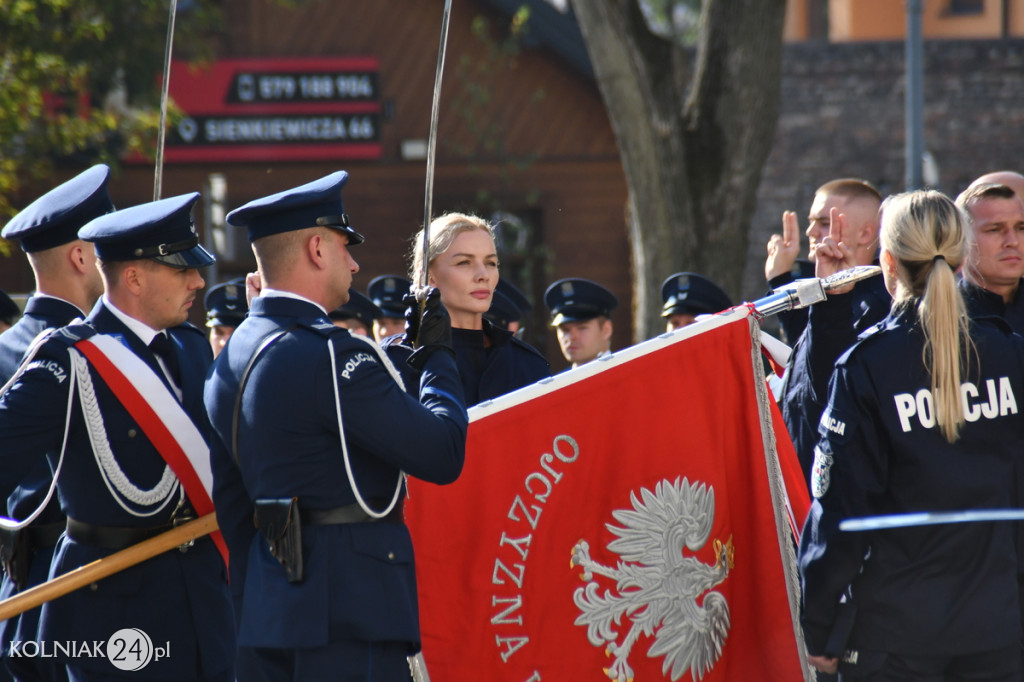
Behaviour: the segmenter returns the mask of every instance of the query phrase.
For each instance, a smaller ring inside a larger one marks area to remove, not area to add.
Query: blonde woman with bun
[[[499,263],[493,227],[479,216],[462,213],[448,213],[432,220],[429,231],[429,244],[426,262],[428,285],[439,290],[441,301],[451,318],[454,351],[468,406],[497,397],[550,376],[550,367],[543,355],[508,331],[498,328],[483,317],[490,307],[499,276]],[[424,263],[422,244],[423,235],[421,230],[415,237],[410,276],[415,288],[421,282]],[[394,359],[410,351],[410,340],[395,335],[382,343]],[[405,370],[407,383],[417,380]],[[404,369],[407,363],[396,363]]]

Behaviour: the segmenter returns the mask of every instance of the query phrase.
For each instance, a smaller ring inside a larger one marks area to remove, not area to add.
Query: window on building
[[[955,15],[971,15],[982,14],[984,10],[984,0],[949,0],[948,10],[948,14]]]

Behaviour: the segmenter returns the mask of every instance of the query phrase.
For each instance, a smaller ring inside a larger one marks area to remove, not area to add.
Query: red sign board
[[[381,110],[377,59],[373,57],[346,57],[338,58],[307,58],[226,60],[207,65],[173,62],[169,90],[170,98],[187,114],[168,134],[165,151],[166,162],[246,161],[348,159],[380,158],[379,128]]]

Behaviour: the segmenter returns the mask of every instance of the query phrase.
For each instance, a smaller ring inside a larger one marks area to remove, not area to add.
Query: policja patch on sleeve
[[[855,428],[854,424],[843,418],[841,412],[836,410],[834,405],[828,405],[822,415],[817,429],[822,440],[816,445],[814,452],[814,459],[810,475],[811,491],[814,498],[821,498],[828,491],[831,480],[831,468],[834,462],[832,444],[843,444],[849,441]]]

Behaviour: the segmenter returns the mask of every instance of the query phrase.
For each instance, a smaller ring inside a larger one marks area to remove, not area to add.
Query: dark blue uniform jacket
[[[39,637],[51,642],[105,640],[122,627],[136,627],[146,632],[157,647],[169,642],[171,655],[146,666],[146,679],[198,679],[225,673],[234,663],[235,645],[230,597],[222,558],[211,540],[203,539],[187,552],[169,551],[43,606]],[[0,401],[0,494],[7,497],[45,456],[55,468],[63,437],[70,371],[68,342],[58,333],[44,344],[26,371]],[[68,516],[91,525],[146,528],[168,523],[177,498],[155,516],[141,517],[128,513],[115,500],[101,477],[76,397],[66,455],[57,486],[62,508]],[[132,484],[147,491],[157,485],[167,464],[95,371],[89,368],[112,452]],[[208,341],[199,329],[187,324],[168,330],[178,346],[184,408],[203,434],[210,432],[202,402],[203,381],[212,356]],[[155,355],[100,301],[85,321],[98,332],[114,335],[162,377]],[[57,546],[50,575],[62,574],[113,552],[65,538]],[[110,674],[113,667],[103,658],[80,657],[73,660],[74,665]]]
[[[845,518],[898,513],[1010,507],[1013,502],[1013,467],[1024,438],[1024,423],[1020,411],[1024,397],[1024,341],[1004,328],[972,323],[971,334],[977,350],[961,388],[966,420],[955,443],[946,442],[932,420],[928,373],[922,363],[923,336],[914,311],[903,307],[866,335],[838,362],[822,422],[813,478],[814,503],[802,535],[799,565],[803,583],[803,625],[809,653],[822,654],[840,595],[851,582],[857,616],[849,648],[926,656],[967,654],[1011,646],[1020,638],[1013,525],[1006,523],[945,524],[866,532],[839,532],[838,523]]]
[[[253,499],[297,497],[304,509],[327,509],[357,503],[346,473],[343,443],[360,493],[379,512],[391,498],[400,472],[438,484],[454,481],[461,472],[468,421],[452,355],[440,350],[427,360],[416,398],[403,391],[371,343],[334,326],[316,304],[287,297],[264,296],[254,299],[248,317],[236,330],[215,363],[204,396],[220,442],[213,452],[216,510],[232,555],[232,589],[240,605],[239,643],[244,645],[281,648],[314,647],[345,640],[408,642],[412,648],[420,641],[412,542],[405,523],[377,522],[303,527],[304,582],[292,584],[253,524]],[[233,413],[241,375],[262,340],[278,331],[287,332],[263,352],[249,374],[240,409],[237,462],[231,451]],[[334,380],[340,393],[343,433],[339,433]],[[336,353],[336,371],[332,373],[329,345]]]
[[[805,476],[805,480],[809,480],[819,420],[825,405],[829,381],[836,361],[857,339],[857,335],[885,318],[889,311],[891,300],[880,275],[857,283],[851,293],[840,295],[830,295],[827,300],[811,306],[808,323],[796,344],[785,374],[780,409]]]
[[[533,347],[517,338],[510,332],[495,326],[485,318],[482,330],[453,329],[453,345],[467,405],[471,406],[500,396],[536,382],[551,375],[550,366],[545,357]],[[383,340],[382,344],[406,380],[407,385],[414,384],[418,381],[415,370],[405,362],[413,350],[402,344],[402,335],[396,335]],[[485,335],[491,345],[485,345]]]
[[[61,299],[45,296],[35,296],[28,301],[24,314],[15,325],[0,335],[0,387],[13,376],[32,341],[44,330],[64,326],[82,315],[77,307]],[[39,461],[25,479],[7,498],[6,516],[20,520],[28,517],[43,501],[50,487],[52,474],[46,461]],[[36,608],[16,617],[0,622],[0,640],[5,652],[10,641],[35,641],[40,609]],[[27,588],[46,582],[55,545],[35,548],[30,562]],[[54,495],[47,507],[33,524],[62,524],[66,521],[59,505],[58,496]],[[17,591],[12,580],[4,573],[0,594],[0,600],[11,597]]]
[[[1018,334],[1024,334],[1024,287],[1019,287],[1011,303],[1004,302],[1002,296],[977,286],[961,279],[959,283],[967,305],[969,314],[972,318],[995,317],[1002,319]]]

